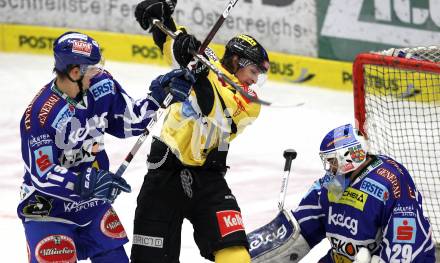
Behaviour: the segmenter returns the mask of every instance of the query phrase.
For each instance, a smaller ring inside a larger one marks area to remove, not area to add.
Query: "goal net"
[[[372,153],[388,155],[400,162],[408,169],[424,199],[423,204],[425,213],[430,219],[433,229],[433,237],[438,247],[440,243],[440,86],[440,47],[421,47],[417,48],[391,49],[375,53],[361,54],[356,57],[353,69],[356,125],[360,130],[364,132],[369,140]]]

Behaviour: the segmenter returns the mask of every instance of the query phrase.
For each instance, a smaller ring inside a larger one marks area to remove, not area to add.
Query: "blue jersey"
[[[109,162],[104,145],[104,134],[108,133],[119,138],[140,135],[159,106],[150,96],[136,101],[129,97],[119,84],[107,71],[91,79],[90,85],[80,103],[70,98],[56,87],[54,80],[41,89],[26,109],[20,123],[22,156],[25,166],[24,180],[21,190],[21,199],[17,210],[19,217],[25,220],[38,220],[62,222],[80,225],[86,224],[93,220],[95,208],[101,210],[110,205],[101,200],[82,200],[74,191],[74,186],[77,180],[77,175],[92,166],[101,169],[109,170]]]
[[[422,210],[422,198],[408,172],[402,165],[390,158],[383,156],[372,156],[373,160],[369,164],[346,190],[340,199],[328,192],[326,188],[322,187],[323,179],[317,181],[302,200],[299,207],[292,213],[300,225],[302,234],[312,248],[324,238],[329,240],[332,248],[320,262],[331,262],[338,263],[352,262],[356,254],[362,246],[368,248],[372,255],[376,255],[386,262],[411,262],[426,263],[435,262],[434,249],[434,244],[431,237],[432,231],[429,221],[424,216]]]

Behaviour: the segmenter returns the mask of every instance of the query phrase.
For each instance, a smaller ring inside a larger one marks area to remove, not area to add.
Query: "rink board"
[[[352,63],[333,61],[293,55],[275,52],[269,52],[269,56],[271,61],[271,66],[269,77],[271,80],[310,86],[316,86],[340,90],[352,91]],[[152,64],[165,66],[170,64],[164,60],[159,48],[155,46],[151,35],[135,35],[96,31],[74,29],[90,35],[99,42],[103,50],[103,54],[106,59],[125,62],[131,62]],[[7,52],[45,54],[52,55],[52,44],[56,37],[65,32],[72,29],[22,25],[0,24],[0,51]],[[215,44],[211,45],[218,56],[222,55],[225,46]]]

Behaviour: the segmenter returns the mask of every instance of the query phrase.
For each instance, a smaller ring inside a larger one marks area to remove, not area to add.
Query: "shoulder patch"
[[[114,82],[111,80],[106,78],[92,85],[89,90],[93,97],[95,101],[96,101],[106,95],[115,93],[114,88]]]

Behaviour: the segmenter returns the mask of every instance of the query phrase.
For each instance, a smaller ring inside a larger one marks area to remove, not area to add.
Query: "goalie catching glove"
[[[247,236],[250,246],[249,250],[253,263],[265,262],[268,263],[290,263],[297,262],[307,254],[311,249],[305,239],[301,236],[299,225],[293,216],[291,216],[289,212],[282,210],[271,222],[251,232]]]

